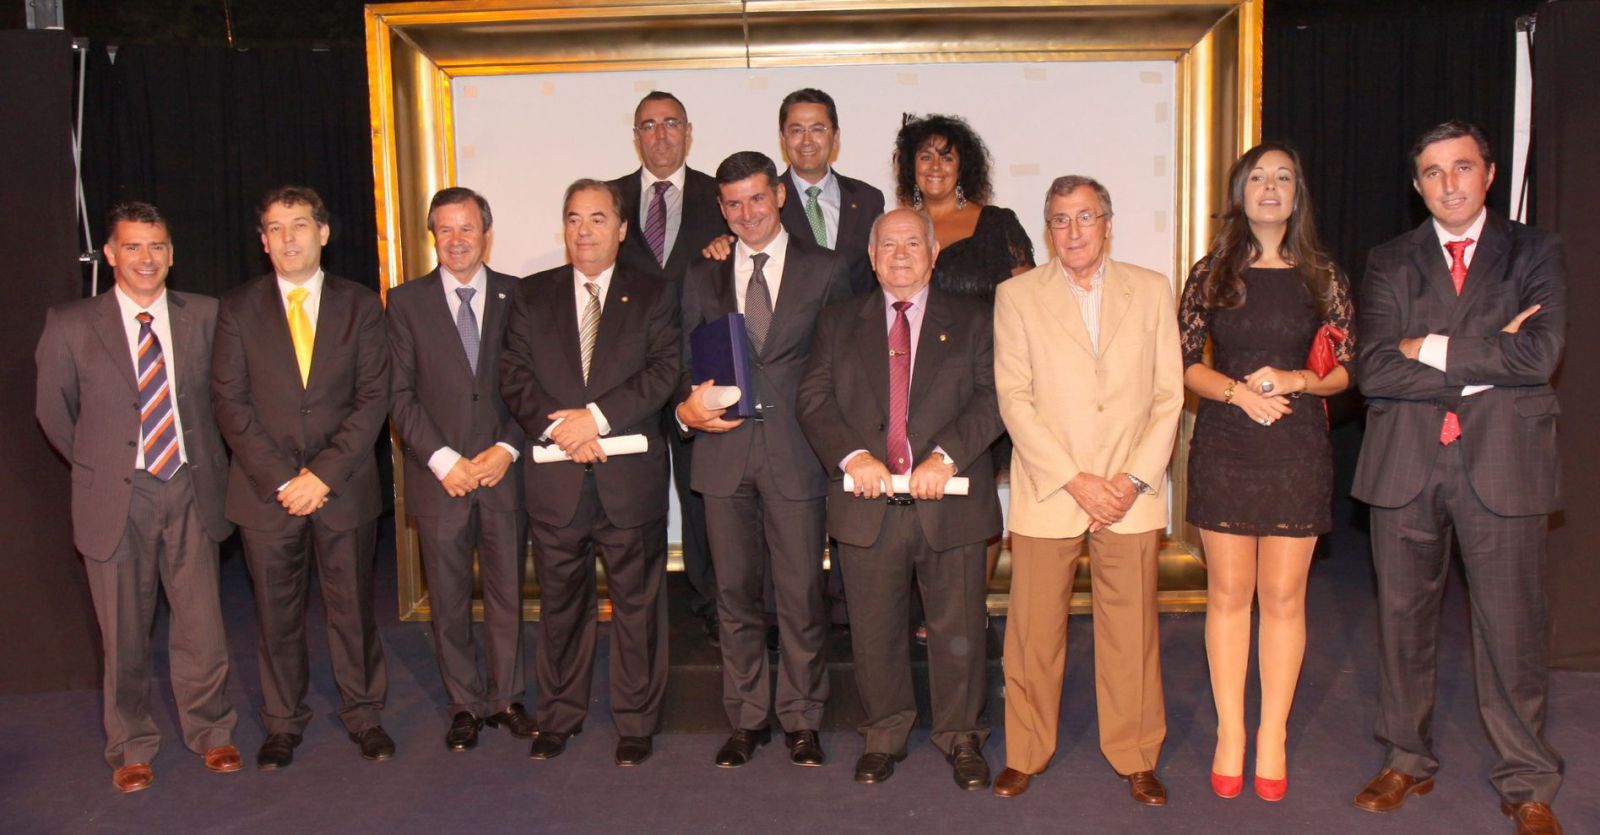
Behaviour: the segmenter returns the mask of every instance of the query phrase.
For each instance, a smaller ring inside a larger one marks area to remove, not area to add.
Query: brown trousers
[[[1102,531],[1066,539],[1043,539],[1012,533],[1012,578],[1004,654],[1007,767],[1029,774],[1042,772],[1056,750],[1067,645],[1067,628],[1072,582],[1078,561],[1087,554],[1091,569],[1097,704],[1101,751],[1119,775],[1155,769],[1166,730],[1160,663],[1156,596],[1160,531],[1130,534]]]

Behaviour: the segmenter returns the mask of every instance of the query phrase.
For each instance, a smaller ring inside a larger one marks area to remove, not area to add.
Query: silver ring
[[[1263,394],[1270,393],[1274,388],[1274,384],[1269,380],[1263,380],[1260,385],[1260,390]]]
[[[1272,422],[1270,419],[1264,418],[1258,421],[1261,426],[1269,426]]]

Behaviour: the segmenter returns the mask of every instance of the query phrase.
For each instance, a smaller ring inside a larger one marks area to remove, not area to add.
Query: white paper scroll
[[[648,438],[641,434],[599,438],[600,448],[608,457],[612,456],[643,453],[648,450]],[[532,446],[533,462],[540,464],[572,460],[556,443],[545,446]]]
[[[968,495],[969,481],[967,477],[955,476],[948,480],[945,487],[945,494],[963,496]],[[910,494],[908,474],[891,475],[891,485],[894,493],[908,495]],[[843,479],[843,489],[847,492],[853,493],[855,488],[853,479],[847,472]]]

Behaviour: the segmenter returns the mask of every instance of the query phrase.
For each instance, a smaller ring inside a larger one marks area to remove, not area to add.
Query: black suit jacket
[[[1560,361],[1566,325],[1566,280],[1558,237],[1489,213],[1459,298],[1432,221],[1372,250],[1357,307],[1357,378],[1369,404],[1366,434],[1355,477],[1353,496],[1378,507],[1399,507],[1411,501],[1422,489],[1438,452],[1440,424],[1447,409],[1457,411],[1462,429],[1461,450],[1472,489],[1493,513],[1510,516],[1549,513],[1562,507],[1555,432],[1558,406],[1549,382]],[[1445,373],[1403,356],[1398,349],[1399,339],[1429,334],[1450,336]],[[1537,302],[1542,308],[1513,335],[1500,331],[1519,311]],[[1489,384],[1495,387],[1470,397],[1460,397],[1462,385]]]
[[[791,234],[771,324],[761,355],[750,358],[765,405],[764,438],[768,461],[786,499],[818,499],[826,493],[827,476],[801,431],[796,412],[796,394],[812,345],[817,318],[824,306],[851,296],[845,262],[837,254]],[[691,391],[692,354],[687,337],[695,327],[738,311],[733,257],[721,261],[697,260],[685,278],[683,293],[683,374],[676,401],[681,402]],[[732,496],[748,466],[753,424],[749,421],[726,433],[695,433],[695,466],[692,472],[692,489],[710,496]]]
[[[131,481],[141,429],[138,385],[117,298],[112,292],[50,308],[37,349],[36,417],[53,447],[70,463],[72,474],[72,515],[76,548],[87,557],[101,562],[111,558],[126,529],[132,488]],[[222,498],[226,484],[227,458],[213,413],[210,392],[212,343],[217,319],[217,302],[214,298],[168,290],[166,295],[173,345],[162,345],[176,372],[173,386],[196,503],[206,534],[218,542],[234,531],[224,514]]]
[[[840,215],[834,249],[847,261],[851,290],[859,296],[879,289],[868,256],[867,247],[872,225],[883,212],[885,203],[882,192],[865,182],[847,177],[835,171],[841,198]],[[789,192],[781,212],[782,223],[791,235],[799,235],[812,242],[815,237],[804,211],[805,191],[796,189],[796,181],[791,168],[782,174],[782,180]]]
[[[441,448],[449,447],[469,459],[496,443],[505,443],[525,455],[525,435],[499,394],[498,367],[511,305],[519,280],[488,269],[477,371],[472,371],[447,303],[443,277],[438,267],[433,272],[388,291],[386,317],[391,359],[392,424],[403,445],[406,511],[422,516],[442,514],[452,503],[471,501],[474,495],[483,507],[503,511],[518,510],[522,500],[520,467],[515,465],[496,486],[479,488],[467,497],[451,498],[427,463]],[[449,293],[458,284],[451,278]]]
[[[929,545],[937,551],[988,540],[1000,531],[1001,519],[990,446],[1003,430],[994,385],[992,313],[983,302],[930,289],[916,350],[909,396],[908,438],[918,463],[939,447],[956,462],[957,474],[969,478],[969,495],[917,503],[916,512]],[[887,461],[890,390],[885,298],[881,291],[833,305],[821,315],[807,370],[798,392],[799,419],[809,441],[831,476],[827,502],[828,532],[840,542],[867,548],[877,542],[887,504],[881,500],[864,500],[844,491],[838,463],[855,450],[865,449],[880,461]]]
[[[623,215],[628,224],[628,232],[618,256],[619,263],[646,276],[665,277],[681,281],[690,264],[699,257],[702,250],[714,238],[728,234],[728,229],[717,202],[718,193],[715,181],[711,176],[690,168],[686,169],[681,219],[677,237],[671,244],[666,265],[658,264],[645,239],[640,203],[642,168],[610,182],[619,188],[623,197]]]
[[[634,527],[664,518],[667,512],[668,457],[658,415],[673,392],[679,376],[679,328],[676,283],[663,282],[618,263],[606,294],[587,385],[583,381],[572,266],[565,265],[524,278],[515,295],[501,360],[500,383],[505,402],[533,445],[550,442],[536,440],[550,424],[549,413],[595,403],[611,426],[610,436],[641,434],[649,440],[646,453],[611,457],[593,466],[601,503],[610,522],[617,527]],[[536,464],[525,451],[526,505],[534,520],[557,527],[568,524],[577,512],[585,466],[571,461]]]
[[[233,453],[226,504],[228,518],[243,527],[266,531],[280,528],[292,518],[276,500],[277,489],[305,467],[331,488],[328,504],[315,515],[332,530],[350,530],[377,517],[383,508],[373,445],[384,426],[389,404],[389,355],[380,299],[374,291],[326,273],[319,303],[309,381],[302,387],[285,309],[274,274],[251,280],[221,299],[212,366],[212,392],[220,429]]]

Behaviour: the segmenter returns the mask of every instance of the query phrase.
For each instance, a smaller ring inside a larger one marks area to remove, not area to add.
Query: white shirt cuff
[[[442,482],[462,457],[460,453],[447,446],[439,449],[429,458],[427,465],[431,472]]]
[[[598,435],[603,436],[609,435],[611,431],[611,426],[595,402],[587,403],[586,407],[593,417],[596,424]]]
[[[858,449],[850,452],[839,461],[838,466],[841,472],[846,471],[846,464],[857,455],[869,451],[865,449]]]
[[[940,446],[936,446],[933,451],[934,452],[941,456],[945,464],[952,467],[956,466],[953,458]]]
[[[520,456],[520,451],[512,445],[505,442],[497,442],[495,445],[507,451],[510,455],[513,463],[519,460]]]
[[[1425,337],[1419,350],[1418,361],[1441,372],[1447,371],[1447,357],[1449,337],[1437,334],[1430,334]]]

